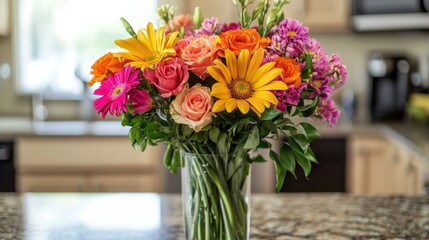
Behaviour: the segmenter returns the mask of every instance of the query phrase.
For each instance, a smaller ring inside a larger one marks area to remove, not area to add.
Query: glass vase
[[[240,240],[249,239],[250,213],[250,164],[245,160],[247,156],[228,156],[222,157],[218,155],[189,153],[181,152],[182,167],[182,199],[186,240],[210,240]]]

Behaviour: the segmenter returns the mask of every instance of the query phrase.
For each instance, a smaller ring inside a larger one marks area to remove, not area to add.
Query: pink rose
[[[212,122],[212,116],[215,114],[210,110],[212,109],[213,101],[211,97],[209,88],[205,87],[200,84],[195,84],[192,88],[188,89],[187,88],[177,96],[175,100],[170,104],[170,112],[174,121],[180,124],[186,124],[191,128],[198,132],[205,126]]]
[[[199,77],[204,80],[208,75],[207,71],[207,67],[213,65],[213,61],[217,58],[216,48],[214,42],[217,37],[215,36],[201,36],[197,37],[189,37],[179,41],[176,49],[180,57],[188,66],[190,71],[191,71]],[[178,52],[177,48],[181,48]]]
[[[143,112],[147,112],[151,110],[152,106],[152,102],[153,102],[150,96],[148,91],[144,89],[134,89],[129,95],[129,99],[131,103],[134,110],[133,114],[138,114]]]
[[[183,88],[187,82],[189,77],[188,68],[181,59],[177,58],[173,58],[171,59],[162,61],[154,68],[156,69],[145,68],[143,72],[144,77],[152,84],[156,87],[159,92],[161,97],[165,98],[176,95],[181,92]]]

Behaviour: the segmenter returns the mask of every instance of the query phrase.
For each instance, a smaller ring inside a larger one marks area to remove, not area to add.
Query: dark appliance
[[[405,116],[406,106],[411,90],[411,74],[416,71],[416,65],[414,61],[402,54],[376,53],[370,55],[368,63],[368,69],[370,93],[370,112],[371,122],[394,122],[403,121]]]
[[[7,140],[0,140],[0,192],[14,192],[16,191],[15,182],[15,176],[14,155],[14,145],[13,141]]]
[[[429,0],[353,0],[352,21],[352,25],[356,31],[372,31],[413,30],[425,30],[429,29]]]
[[[312,170],[307,180],[300,166],[297,164],[295,172],[297,178],[288,172],[286,176],[282,190],[282,192],[346,192],[346,148],[347,136],[339,136],[337,137],[328,137],[317,139],[311,143],[311,147],[319,163],[320,164],[312,164]]]

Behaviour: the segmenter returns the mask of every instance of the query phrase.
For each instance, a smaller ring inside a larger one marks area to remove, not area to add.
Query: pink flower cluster
[[[340,87],[346,82],[348,78],[346,68],[342,63],[338,54],[333,54],[330,58],[325,52],[317,40],[310,38],[309,33],[309,29],[297,20],[285,18],[277,27],[272,30],[270,34],[272,42],[267,49],[268,54],[267,61],[271,60],[275,56],[279,56],[294,59],[301,64],[301,69],[304,69],[306,65],[306,55],[311,55],[313,71],[308,79],[304,80],[299,88],[291,87],[284,91],[276,91],[275,93],[279,100],[277,108],[281,111],[286,111],[287,106],[296,106],[299,102],[302,90],[310,90],[310,98],[320,97],[320,100],[314,116],[326,120],[329,126],[333,125],[338,121],[339,111],[336,107],[332,97],[334,90]]]

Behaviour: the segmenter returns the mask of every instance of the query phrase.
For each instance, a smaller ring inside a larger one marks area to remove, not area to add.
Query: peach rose
[[[301,85],[301,71],[300,64],[295,61],[295,60],[288,58],[280,57],[274,58],[274,62],[276,62],[275,67],[283,69],[282,73],[282,77],[284,82],[289,86],[294,85],[296,89],[297,88]]]
[[[176,50],[178,52],[179,56],[188,66],[190,71],[192,72],[202,79],[205,79],[208,75],[207,71],[207,67],[213,65],[213,61],[217,58],[216,47],[215,49],[214,42],[217,36],[200,36],[198,37],[189,37],[179,41]]]
[[[120,61],[120,59],[116,57],[110,52],[109,52],[99,58],[92,66],[91,69],[92,69],[91,74],[95,76],[93,77],[87,85],[91,86],[96,82],[100,82],[106,79],[108,75],[116,73],[120,71],[124,66],[127,62],[125,61]]]
[[[211,110],[212,109],[213,101],[211,97],[209,88],[205,87],[200,84],[195,84],[192,88],[183,90],[170,105],[170,112],[174,121],[180,124],[186,124],[191,128],[198,132],[205,126],[212,122],[212,118],[214,114]]]
[[[240,51],[244,49],[248,49],[251,55],[260,48],[266,48],[270,44],[271,40],[267,37],[262,38],[258,32],[254,29],[239,29],[235,30],[231,30],[221,33],[216,41],[216,46],[219,50],[218,53],[220,56],[224,56],[224,51],[227,49],[231,50],[235,55],[239,55]]]
[[[179,16],[175,16],[169,23],[169,27],[171,31],[181,31],[182,27],[183,28],[183,32],[186,33],[192,30],[193,25],[193,21],[191,16],[187,15],[177,15]]]

